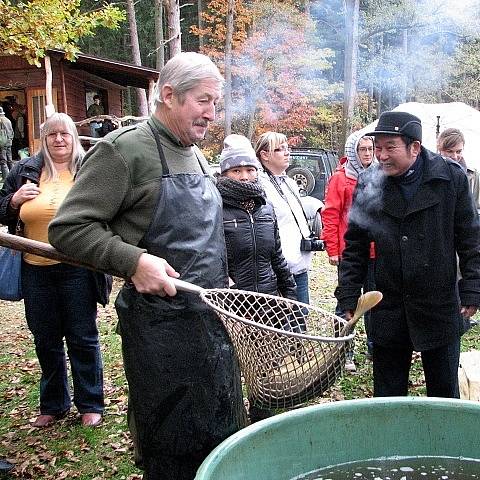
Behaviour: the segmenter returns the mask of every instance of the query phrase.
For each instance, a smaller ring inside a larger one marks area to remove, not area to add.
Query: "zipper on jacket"
[[[235,229],[236,228],[238,227],[237,220],[235,219],[231,220],[226,220],[222,223],[224,223],[224,225],[229,224],[234,224]]]
[[[258,291],[258,279],[257,258],[257,249],[255,232],[254,221],[252,214],[249,212],[247,212],[250,218],[250,223],[252,239],[253,253],[253,260],[255,285],[255,291]]]

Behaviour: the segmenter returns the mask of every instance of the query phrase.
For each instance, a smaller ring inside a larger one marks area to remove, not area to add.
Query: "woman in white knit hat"
[[[296,289],[295,282],[282,253],[278,228],[273,206],[267,203],[262,185],[257,180],[259,164],[249,139],[241,135],[232,134],[225,138],[220,160],[221,175],[217,180],[217,187],[223,199],[224,229],[227,249],[228,271],[234,288],[276,295],[280,294],[285,297],[296,300]],[[271,415],[272,411],[254,407],[254,399],[250,398],[250,418],[252,422]]]

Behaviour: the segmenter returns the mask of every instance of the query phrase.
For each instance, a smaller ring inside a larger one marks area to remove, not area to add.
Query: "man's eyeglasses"
[[[290,152],[290,147],[285,145],[283,145],[279,147],[274,149],[273,151],[276,152]]]

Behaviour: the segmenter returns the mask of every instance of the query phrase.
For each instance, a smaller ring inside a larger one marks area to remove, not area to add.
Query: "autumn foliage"
[[[301,142],[302,138],[298,134],[306,129],[315,112],[315,106],[312,102],[312,87],[322,71],[329,67],[327,59],[331,52],[312,47],[313,27],[309,16],[299,8],[297,3],[289,1],[271,2],[260,0],[248,4],[237,0],[234,21],[232,80],[233,118],[233,131],[244,134],[252,138],[267,130],[278,130],[290,136],[296,136],[294,142]],[[216,60],[218,65],[223,69],[226,28],[227,0],[212,0],[208,5],[208,10],[204,14],[204,29],[200,30],[196,27],[192,27],[192,31],[198,35],[203,35],[205,44],[204,52]],[[224,132],[215,128],[218,138],[212,135],[212,141],[217,143],[219,149]]]
[[[79,53],[78,42],[80,38],[93,35],[97,27],[116,28],[125,17],[124,12],[113,5],[105,3],[102,7],[90,12],[84,13],[80,11],[80,0],[32,0],[13,4],[8,0],[0,0],[0,51],[5,54],[22,56],[31,64],[40,65],[40,59],[44,57],[49,49],[63,49],[67,59],[74,60],[75,56]]]

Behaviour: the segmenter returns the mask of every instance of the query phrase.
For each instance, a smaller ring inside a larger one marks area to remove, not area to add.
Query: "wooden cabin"
[[[67,60],[62,51],[52,50],[48,52],[51,65],[53,103],[56,111],[68,113],[76,123],[85,119],[88,107],[93,103],[93,95],[100,95],[106,113],[120,117],[124,116],[123,108],[126,91],[128,86],[147,89],[149,98],[153,91],[154,85],[158,77],[158,70],[96,57],[90,55],[80,54],[74,62]],[[31,153],[39,148],[40,126],[45,119],[46,87],[46,72],[44,62],[40,68],[30,65],[20,56],[0,56],[0,103],[8,116],[12,114],[14,122],[18,105],[25,105],[25,114],[28,131],[28,147]],[[80,135],[89,135],[89,125],[85,125],[79,128]]]

